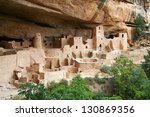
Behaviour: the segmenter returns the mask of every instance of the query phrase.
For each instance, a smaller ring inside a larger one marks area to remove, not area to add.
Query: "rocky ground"
[[[0,87],[0,99],[2,100],[6,100],[11,98],[17,95],[18,91],[18,90],[15,86],[8,84],[9,85],[1,86]]]
[[[136,46],[143,47],[150,47],[150,37],[147,39],[141,39],[136,42]]]

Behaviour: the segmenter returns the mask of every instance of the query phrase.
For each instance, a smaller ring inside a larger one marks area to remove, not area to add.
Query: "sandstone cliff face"
[[[133,37],[133,30],[132,26],[136,17],[136,16],[140,15],[146,18],[146,13],[143,4],[142,0],[124,0],[120,1],[114,0],[108,0],[105,2],[105,6],[103,8],[104,14],[105,14],[103,22],[102,22],[105,26],[105,30],[107,30],[109,32],[116,32],[120,31],[127,32],[128,34],[128,39],[132,39]],[[127,25],[129,24],[130,26]]]
[[[150,21],[150,13],[148,9],[146,14],[143,4],[144,5],[143,0],[0,0],[0,25],[2,25],[0,28],[0,35],[7,36],[15,36],[21,39],[25,35],[30,38],[37,32],[41,32],[44,36],[54,35],[59,36],[62,34],[67,34],[70,32],[74,35],[82,35],[74,32],[84,29],[84,36],[90,38],[92,34],[92,32],[89,35],[89,31],[92,31],[91,29],[97,25],[101,24],[105,25],[105,30],[109,32],[122,31],[126,32],[131,33],[131,28],[126,25],[133,23],[136,16],[140,14],[146,18]],[[132,38],[130,33],[129,37]],[[75,31],[69,31],[73,29]],[[55,33],[53,33],[54,31],[55,29]]]
[[[83,36],[85,38],[90,38],[92,35],[92,30],[90,29],[76,29],[71,27],[63,28],[52,28],[47,26],[43,26],[36,24],[35,23],[22,20],[18,19],[17,18],[5,15],[0,15],[0,39],[4,37],[16,39],[30,39],[34,37],[37,32],[40,32],[44,38],[44,36],[53,37],[61,37],[63,35],[81,36]]]
[[[99,0],[26,0],[34,4],[36,4],[50,9],[60,13],[61,14],[65,16],[63,17],[68,16],[80,19],[80,20],[89,21],[90,21],[97,10],[97,7],[99,3]]]

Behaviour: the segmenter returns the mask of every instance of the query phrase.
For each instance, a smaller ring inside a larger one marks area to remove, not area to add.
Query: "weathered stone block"
[[[49,83],[53,81],[56,81],[57,82],[63,79],[66,79],[66,71],[56,71],[52,72],[43,72],[43,74],[39,76],[43,76],[44,78],[44,85],[47,86],[48,84]]]

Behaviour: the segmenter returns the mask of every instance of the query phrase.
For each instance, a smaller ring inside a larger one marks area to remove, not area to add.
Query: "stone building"
[[[53,80],[58,81],[62,79],[67,79],[78,73],[83,73],[88,76],[90,72],[88,74],[87,70],[99,71],[98,70],[97,68],[104,62],[102,60],[109,58],[113,59],[119,54],[109,54],[107,53],[112,51],[119,50],[123,50],[123,51],[127,50],[127,34],[125,33],[119,33],[118,36],[111,38],[106,38],[104,35],[104,31],[103,26],[97,26],[94,30],[94,34],[93,39],[85,39],[87,40],[83,41],[82,37],[80,37],[64,36],[63,38],[59,38],[52,40],[46,41],[44,42],[42,37],[40,33],[36,34],[34,39],[33,40],[33,47],[35,48],[29,47],[31,48],[25,48],[21,50],[16,50],[16,53],[12,55],[6,55],[0,56],[0,84],[5,83],[3,84],[13,81],[14,84],[18,84],[20,82],[34,82],[36,83],[43,82],[46,86],[48,82],[53,81]],[[95,75],[95,72],[92,74]],[[16,47],[12,49],[16,49]],[[15,40],[14,43],[16,43]]]

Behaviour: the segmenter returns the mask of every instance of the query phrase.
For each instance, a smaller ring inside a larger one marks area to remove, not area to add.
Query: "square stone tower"
[[[100,25],[96,27],[95,31],[95,35],[93,41],[93,43],[94,47],[93,45],[94,49],[99,50],[103,45],[100,43],[103,42],[105,38],[104,35],[104,30],[102,25]]]

